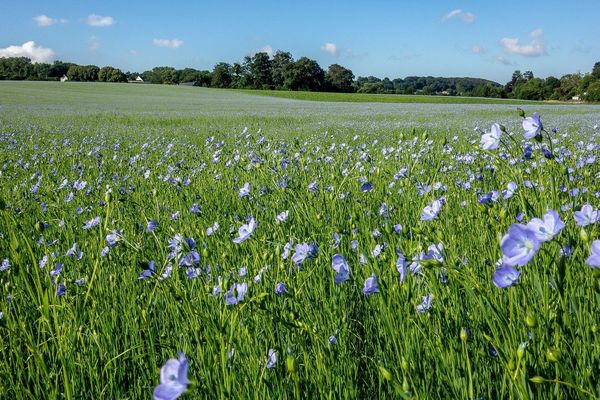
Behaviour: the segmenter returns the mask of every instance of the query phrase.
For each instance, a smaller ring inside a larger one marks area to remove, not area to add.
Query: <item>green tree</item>
[[[250,81],[252,88],[259,89],[271,89],[273,84],[272,79],[272,62],[267,53],[265,52],[258,52],[253,57],[249,58],[247,63],[250,76]]]
[[[280,89],[284,88],[286,75],[286,71],[288,71],[288,66],[294,62],[294,60],[290,52],[277,51],[275,54],[271,63],[272,65],[272,83],[276,89]]]
[[[230,64],[221,62],[214,66],[212,74],[212,79],[211,86],[219,88],[227,88],[231,87],[232,79],[232,68]]]
[[[354,76],[353,72],[349,69],[342,66],[338,64],[333,64],[328,67],[325,77],[326,86],[327,90],[335,92],[354,92],[353,80],[354,82]]]
[[[178,81],[182,83],[187,83],[192,82],[196,83],[199,80],[200,76],[200,71],[197,70],[192,68],[185,68],[185,69],[178,71]]]
[[[71,66],[75,65],[76,64],[64,62],[56,59],[50,67],[48,74],[48,76],[56,79],[57,80],[61,78],[62,76],[66,76],[68,71]]]
[[[325,76],[324,72],[316,61],[306,57],[302,57],[293,63],[289,64],[286,68],[285,88],[292,90],[313,91],[318,91],[322,89],[324,85]]]
[[[600,62],[596,62],[594,66],[593,67],[591,74],[595,79],[600,79]]]
[[[33,66],[30,59],[26,57],[10,57],[6,58],[0,58],[0,80],[24,80],[29,78],[32,74],[33,70]]]
[[[177,71],[175,68],[171,67],[163,66],[165,67],[157,67],[153,68],[151,78],[151,83],[160,84],[177,84],[179,83]]]
[[[108,66],[106,66],[101,68],[98,72],[98,80],[102,82],[124,82],[127,80],[126,76],[120,69]]]
[[[584,97],[586,101],[600,102],[600,80],[597,80],[593,82],[588,86],[587,91]]]
[[[539,78],[531,78],[531,79],[517,86],[514,92],[514,96],[519,99],[528,100],[544,100],[544,81]]]

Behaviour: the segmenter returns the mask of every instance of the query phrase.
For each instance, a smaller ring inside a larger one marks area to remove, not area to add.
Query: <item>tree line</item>
[[[412,94],[512,98],[530,100],[573,100],[600,101],[600,62],[596,63],[590,73],[580,73],[568,74],[558,78],[551,76],[544,79],[535,77],[531,71],[513,73],[511,80],[504,85],[488,80],[476,78],[456,78],[412,76],[390,80],[386,77],[382,79],[372,76],[356,78],[351,70],[338,64],[332,64],[325,71],[316,61],[306,57],[295,59],[287,51],[278,51],[272,56],[263,51],[243,58],[243,62],[230,63],[218,62],[211,71],[191,68],[177,69],[166,65],[142,72],[125,72],[110,66],[81,65],[60,61],[52,63],[32,63],[30,59],[25,57],[0,58],[0,80],[58,80],[64,76],[73,81],[127,82],[140,76],[146,83],[163,84],[187,84],[204,87],[254,89],[372,93],[393,94]]]

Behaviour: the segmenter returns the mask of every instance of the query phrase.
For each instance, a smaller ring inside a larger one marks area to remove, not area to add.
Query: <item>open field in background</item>
[[[504,99],[473,97],[447,96],[402,95],[390,94],[341,93],[319,92],[291,91],[255,90],[247,90],[235,90],[241,93],[272,97],[301,100],[337,102],[349,102],[398,103],[443,104],[502,104],[506,105],[525,104],[548,104],[548,102],[538,101],[527,101],[512,99]]]
[[[600,207],[600,106],[532,104],[440,104],[303,101],[225,90],[147,85],[17,82],[0,82],[0,263],[0,399],[149,398],[159,381],[160,367],[180,350],[188,357],[190,385],[184,398],[236,399],[339,398],[543,398],[600,398],[600,275],[586,263],[593,240],[600,239],[599,222],[580,227],[573,216],[586,204]],[[555,210],[566,226],[523,267],[517,285],[500,290],[491,281],[502,254],[500,242],[513,224],[543,217],[549,208]],[[528,115],[538,111],[553,141],[525,141],[517,105]],[[501,123],[512,133],[508,148],[482,151],[479,137],[493,123]],[[423,220],[423,211],[437,200],[444,204],[433,219]],[[340,259],[342,255],[350,272],[339,277]],[[554,159],[544,158],[543,149],[552,149]],[[517,185],[512,196],[507,191],[510,181]]]

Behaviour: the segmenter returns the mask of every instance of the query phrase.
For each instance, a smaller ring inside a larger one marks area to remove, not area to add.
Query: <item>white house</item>
[[[64,75],[60,78],[60,82],[64,82],[68,81],[68,77],[65,75]]]
[[[144,83],[144,81],[142,77],[138,75],[135,79],[131,80],[128,80],[128,83]]]

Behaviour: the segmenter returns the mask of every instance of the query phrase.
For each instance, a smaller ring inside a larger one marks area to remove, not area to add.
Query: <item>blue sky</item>
[[[410,1],[377,0],[371,1],[240,1],[172,1],[164,2],[106,0],[102,1],[80,0],[74,1],[20,0],[4,2],[0,28],[0,56],[25,55],[44,61],[56,59],[84,64],[111,65],[126,70],[141,72],[156,66],[190,67],[210,70],[218,61],[237,62],[261,49],[290,51],[295,58],[306,56],[317,60],[323,68],[335,62],[352,69],[356,76],[370,75],[393,78],[417,75],[482,77],[503,83],[509,80],[514,70],[532,70],[535,76],[559,76],[574,72],[589,72],[600,57],[600,0],[562,1],[436,1],[432,0]]]

